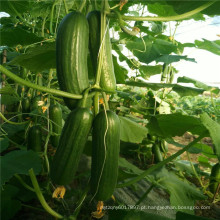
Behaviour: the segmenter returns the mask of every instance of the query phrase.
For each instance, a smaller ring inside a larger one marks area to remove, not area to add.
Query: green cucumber
[[[91,180],[91,191],[93,195],[97,200],[102,201],[109,199],[112,195],[116,186],[118,174],[118,165],[120,146],[120,122],[118,116],[112,111],[108,110],[107,112],[103,111],[98,114],[95,119],[93,124],[92,143],[92,157]]]
[[[160,150],[161,152],[166,153],[168,152],[168,144],[165,140],[161,140],[160,142],[159,140]]]
[[[212,192],[214,195],[216,191],[218,186],[220,183],[220,163],[216,163],[212,168],[210,178],[209,186],[210,192]]]
[[[53,147],[57,148],[58,146],[61,133],[62,129],[62,110],[58,104],[54,105],[51,105],[49,108],[49,117],[51,121],[52,119],[52,132],[56,134],[57,135],[54,135],[50,136],[51,144],[52,142]]]
[[[59,144],[56,152],[53,159],[51,167],[51,171],[50,175],[53,183],[60,185],[64,185],[68,184],[72,181],[77,170],[79,161],[81,157],[83,150],[87,140],[88,135],[92,125],[93,116],[89,108],[76,108],[69,114],[67,118],[61,134]]]
[[[100,86],[104,91],[109,92],[115,92],[116,86],[116,81],[115,77],[114,70],[112,55],[112,50],[109,33],[109,29],[108,26],[105,32],[105,37],[103,42],[104,46],[103,53],[103,58],[101,70]],[[97,72],[98,62],[98,55],[100,47],[100,43],[101,21],[101,15],[99,11],[91,11],[87,16],[88,21],[89,25],[89,49],[93,67],[95,70],[95,72]]]
[[[22,102],[22,113],[29,113],[30,111],[30,103],[31,105],[30,99],[31,98],[27,97],[23,99]]]
[[[88,23],[85,16],[79,12],[74,11],[65,16],[61,22],[58,29],[56,43],[56,52],[57,74],[58,80],[61,90],[71,93],[76,94],[81,94],[85,89],[89,87],[88,73],[87,60],[88,51],[89,35],[89,30]],[[72,111],[77,105],[78,101],[72,99],[64,98],[65,103]]]
[[[28,139],[27,148],[28,150],[32,150],[36,152],[41,152],[42,148],[42,136],[41,127],[39,125],[36,125],[32,126],[29,130],[28,135]]]
[[[156,144],[153,144],[152,148],[152,152],[154,155],[154,159],[155,163],[159,163],[159,162],[163,161],[163,157],[161,152],[160,149],[160,144],[158,143],[154,143]]]

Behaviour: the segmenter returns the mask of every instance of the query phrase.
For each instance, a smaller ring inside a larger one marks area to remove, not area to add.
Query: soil
[[[197,216],[201,216],[213,219],[220,219],[220,202],[214,203],[213,203],[212,199],[207,196],[207,200],[202,200],[198,201],[197,200],[195,206],[199,209],[195,209],[195,213]],[[175,141],[181,144],[186,145],[193,141],[195,138],[194,136],[186,132],[183,136],[174,138]],[[169,156],[177,152],[180,148],[177,147],[171,144],[168,145],[169,150],[167,156]],[[197,178],[193,177],[187,177],[187,179],[198,187],[202,187],[201,186]],[[206,137],[202,139],[202,143],[203,143],[212,147],[213,145],[211,138]],[[198,163],[198,157],[202,154],[190,154],[190,158],[192,162]],[[183,160],[188,160],[187,153],[185,152],[179,157]],[[209,161],[215,164],[216,162],[217,164],[218,160],[214,158],[210,159],[209,157]],[[202,179],[203,184],[205,185],[209,184],[207,179]]]
[[[196,137],[188,133],[185,133],[184,135],[180,137],[178,136],[174,137],[174,140],[179,143],[185,145],[186,145],[193,141]],[[169,156],[177,152],[177,151],[181,149],[171,144],[168,144],[169,152],[168,150],[167,156]],[[206,137],[202,139],[202,143],[203,143],[212,147],[213,145],[211,138]],[[190,154],[190,158],[192,162],[198,163],[198,157],[202,155],[200,154]],[[188,160],[187,153],[185,152],[180,156],[182,160]],[[218,161],[219,160],[213,158],[208,160],[212,162],[213,163],[217,163]]]

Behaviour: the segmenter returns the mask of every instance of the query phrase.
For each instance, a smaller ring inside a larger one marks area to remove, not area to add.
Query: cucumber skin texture
[[[37,125],[34,126],[33,126],[29,129],[28,136],[28,141],[27,148],[28,150],[32,150],[36,152],[41,152],[42,150],[42,134],[41,127]]]
[[[106,131],[107,123],[106,116],[104,111],[100,112],[96,117],[93,124],[92,143],[92,156],[91,179],[91,191],[95,198],[100,201],[104,201],[110,198],[114,192],[116,186],[118,174],[118,165],[120,146],[120,122],[118,117],[113,111],[106,111],[108,119],[108,128],[107,133],[105,138],[106,146],[106,158],[104,168],[103,168],[103,164],[105,156],[104,136]],[[103,170],[102,175],[101,174],[102,168]]]
[[[85,16],[79,12],[71,12],[63,18],[59,26],[57,34],[56,45],[56,56],[57,70],[57,74],[59,85],[61,90],[71,93],[76,94],[81,94],[85,89],[89,87],[88,73],[87,60],[88,51],[89,35],[89,29],[87,20]],[[77,100],[65,98],[64,99],[65,104],[72,110],[77,106]]]
[[[152,152],[154,155],[154,161],[157,163],[161,162],[162,160],[163,162],[163,157],[161,151],[160,152],[160,147],[159,143],[155,143],[152,147]]]
[[[52,123],[52,132],[57,134],[59,135],[54,136],[50,136],[51,144],[52,142],[53,147],[57,148],[59,143],[60,136],[62,131],[62,110],[59,105],[51,105],[49,108],[49,114],[50,120],[51,120],[55,123]]]
[[[215,164],[212,168],[210,177],[210,181],[209,186],[210,192],[212,192],[214,194],[216,192],[218,185],[220,182],[220,164],[219,163]]]
[[[76,171],[77,171],[79,161],[83,152],[84,147],[86,143],[88,135],[92,125],[93,116],[91,111],[87,108],[77,108],[69,114],[67,118],[61,134],[59,144],[53,159],[51,167],[51,171],[50,175],[52,180],[55,184],[61,185],[65,185],[70,183],[73,179]]]
[[[104,91],[109,92],[115,92],[116,86],[116,81],[115,77],[114,70],[112,55],[112,50],[109,33],[109,29],[107,28],[104,44],[105,46],[103,52],[103,61],[101,71],[100,86]],[[89,25],[89,47],[92,63],[96,73],[98,65],[98,54],[100,46],[100,41],[101,21],[101,15],[99,11],[91,11],[87,16],[88,21]]]
[[[22,112],[25,113],[29,113],[30,111],[30,103],[31,105],[30,99],[31,98],[27,97],[23,99],[22,102]],[[27,115],[26,116],[27,118]]]

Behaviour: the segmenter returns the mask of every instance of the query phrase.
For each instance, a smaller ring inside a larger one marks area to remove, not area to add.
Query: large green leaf
[[[117,57],[113,55],[112,57],[113,57],[114,70],[116,78],[116,80],[118,84],[126,82],[125,81],[125,80],[127,77],[128,70],[123,67],[122,66],[118,64]]]
[[[191,116],[184,115],[177,113],[173,114],[164,114],[151,117],[151,118],[148,124],[147,125],[147,129],[148,127],[150,133],[161,136],[165,138],[177,136],[181,136],[186,132],[188,131],[194,134],[198,135],[203,134],[207,130],[200,120],[201,119]]]
[[[183,76],[184,77],[178,77],[177,82],[180,83],[193,83],[195,87],[200,88],[201,88],[208,91],[213,90],[213,87],[207,85],[197,80],[187,77]],[[217,94],[220,90],[219,88],[215,87],[214,88],[216,91]]]
[[[161,169],[156,171],[150,175],[148,176],[153,176],[155,180],[156,181],[168,191],[170,195],[170,200],[171,206],[175,206],[177,210],[192,214],[194,213],[194,210],[187,207],[193,207],[195,203],[196,200],[202,200],[206,199],[206,195],[205,197],[202,192],[197,189],[194,185],[189,184],[189,182],[181,179],[174,173],[164,168]]]
[[[1,1],[1,11],[4,12],[8,13],[8,14],[16,16],[21,15],[21,13],[23,13],[27,11],[27,10],[31,8],[31,4],[33,4],[33,1],[27,0],[12,0],[14,1],[8,0],[5,0]]]
[[[167,4],[172,5],[172,6],[174,10],[177,14],[181,14],[186,13],[195,9],[207,3],[206,1],[170,1],[168,0],[167,3]],[[202,12],[196,14],[192,16],[187,18],[187,19],[204,20],[203,14],[203,10]]]
[[[44,44],[41,46],[37,46],[32,48],[27,51],[27,53],[20,55],[10,62],[10,64],[15,65],[19,65],[28,69],[35,72],[40,71],[46,70],[52,68],[56,68],[56,60],[55,47],[55,43],[47,43],[49,44]]]
[[[189,61],[194,62],[196,62],[194,58],[187,58],[187,56],[174,55],[170,55],[166,54],[167,55],[163,55],[156,59],[156,62],[160,62],[168,64],[170,64],[174,62],[179,62],[181,60]]]
[[[201,118],[201,120],[203,124],[208,130],[209,132],[211,137],[214,144],[214,150],[218,158],[219,161],[220,159],[220,124],[219,124],[210,118],[207,113],[203,113],[200,118]]]
[[[187,87],[176,84],[172,84],[156,83],[139,82],[135,81],[128,81],[124,84],[132,86],[143,87],[150,88],[154,90],[158,90],[162,88],[172,88],[172,90],[176,92],[181,96],[195,96],[203,93],[206,90],[200,89],[189,87]]]
[[[127,41],[126,43],[126,47],[138,58],[140,62],[147,63],[147,64],[155,60],[161,56],[162,55],[169,54],[176,51],[177,50],[177,46],[170,42],[165,40],[153,38],[152,36],[144,36],[142,39],[138,38],[132,41]]]
[[[4,94],[2,95],[1,96],[1,104],[8,105],[14,104],[18,102],[19,102],[20,99],[18,97],[10,95],[6,95]]]
[[[158,65],[152,66],[141,65],[139,69],[140,72],[142,77],[145,79],[147,79],[151,76],[158,74],[160,74],[162,71],[162,65]]]
[[[220,1],[215,1],[215,3],[206,9],[201,12],[202,13],[210,16],[219,15],[220,15],[220,9],[219,11],[220,5]]]
[[[51,12],[51,9],[54,2],[52,1],[40,1],[42,2],[37,1],[39,2],[34,2],[34,6],[33,4],[31,11],[30,12],[33,17],[44,17],[48,16]]]
[[[35,172],[35,174],[39,174],[41,170],[42,167],[41,160],[38,154],[32,151],[21,150],[17,150],[6,154],[7,155],[1,156],[1,166],[2,170],[1,174],[0,185],[1,187],[6,182],[15,174],[24,174],[28,175],[28,173],[29,169],[33,168]]]
[[[19,45],[25,46],[31,44],[38,42],[39,42],[44,38],[39,37],[34,34],[27,31],[18,27],[15,27],[5,28],[4,27],[0,29],[1,38],[0,39],[1,45],[12,47]]]
[[[6,138],[0,138],[0,153],[7,149],[9,145],[9,140]]]
[[[121,134],[120,139],[125,142],[137,143],[141,143],[144,137],[146,137],[146,136],[148,132],[147,128],[133,121],[126,117],[119,116],[121,129]]]
[[[148,4],[148,8],[147,6],[149,12],[156,14],[159,16],[164,17],[176,15],[178,14],[176,13],[171,5],[163,4],[163,2],[157,2],[153,4]]]
[[[220,40],[212,41],[208,41],[210,40],[203,39],[203,41],[195,40],[195,44],[198,49],[201,49],[206,50],[217,55],[220,55]]]
[[[141,174],[143,171],[131,163],[129,162],[124,158],[121,158],[120,156],[119,161],[119,166],[125,169],[131,173],[137,175]]]
[[[1,218],[5,220],[7,220],[12,219],[17,212],[21,209],[21,202],[15,199],[15,196],[18,194],[19,190],[20,189],[12,185],[8,184],[2,189],[1,190],[0,195],[2,199],[2,202],[0,208]]]

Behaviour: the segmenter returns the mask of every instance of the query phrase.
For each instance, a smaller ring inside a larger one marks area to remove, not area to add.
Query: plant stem
[[[78,10],[79,12],[83,12],[82,11],[85,5],[86,1],[87,0],[81,0],[81,4]]]
[[[85,199],[89,190],[89,184],[88,184],[83,193],[81,197],[78,202],[78,206],[76,208],[74,212],[74,217],[78,217],[77,216],[79,213],[81,207],[83,203],[83,202]]]
[[[182,20],[190,17],[202,11],[210,6],[216,2],[217,1],[211,1],[213,2],[209,2],[193,10],[180,15],[171,16],[165,17],[152,17],[148,16],[144,17],[130,16],[126,16],[122,15],[122,19],[124,20],[133,21],[166,21],[173,21]],[[115,15],[113,14],[108,14],[109,17],[115,17]]]
[[[191,166],[194,174],[198,180],[202,188],[204,188],[203,184],[201,180],[198,175],[198,173],[197,173],[193,164],[191,160],[188,152],[187,151],[187,156]]]
[[[104,103],[106,110],[109,110],[109,107],[107,97],[105,92],[102,92],[102,96],[103,96]]]
[[[17,174],[14,175],[25,188],[31,191],[35,192],[34,188],[31,187],[23,181],[23,179]]]
[[[36,89],[40,91],[45,92],[52,94],[69,98],[78,99],[82,99],[83,95],[73,94],[66,92],[54,89],[49,88],[42,86],[37,85],[33,83],[29,82],[25,80],[24,80],[11,72],[1,65],[0,66],[0,72],[4,73],[7,76],[12,79],[16,82],[20,84],[24,85],[31,88]]]
[[[49,25],[50,34],[53,34],[53,22],[54,10],[56,3],[56,2],[55,0],[52,6],[50,17],[50,27]]]
[[[34,189],[39,200],[44,209],[50,214],[56,218],[60,219],[64,217],[63,216],[56,212],[52,209],[50,207],[47,203],[41,191],[35,175],[34,172],[33,168],[32,167],[29,171],[29,175],[31,179]]]
[[[94,115],[96,116],[99,112],[99,94],[101,93],[97,92],[96,93],[94,97]]]
[[[105,36],[106,20],[106,15],[102,10],[101,15],[101,22],[100,39],[100,45],[98,57],[98,64],[96,76],[95,85],[93,86],[98,87],[99,87],[101,75],[102,71],[101,71],[103,59],[104,46],[105,42]]]
[[[144,200],[154,187],[154,185],[152,184],[143,195],[139,200],[140,201],[136,201],[138,202],[134,205],[138,205]]]
[[[13,122],[4,117],[4,116],[0,111],[0,118],[1,118],[6,122],[10,124],[16,125],[20,125],[28,123],[30,121],[20,122]]]
[[[91,88],[87,88],[84,93],[82,103],[81,107],[82,106],[84,109],[86,107],[86,103],[88,96],[88,94]]]
[[[47,17],[45,16],[43,19],[41,31],[41,36],[44,37],[44,32],[46,20]]]
[[[45,210],[41,209],[31,206],[25,204],[21,204],[21,205],[30,209],[34,209],[33,210],[41,212],[45,212]]]
[[[124,183],[119,184],[115,187],[119,188],[123,187],[128,186],[137,182],[144,178],[144,177],[148,175],[155,170],[161,167],[175,159],[175,158],[179,156],[186,151],[195,144],[199,141],[204,137],[205,137],[206,133],[203,133],[197,138],[182,149],[177,152],[163,161],[162,161],[146,170],[147,171],[144,171],[138,176]]]
[[[64,5],[66,14],[68,14],[68,8],[66,2],[66,0],[63,0]]]

